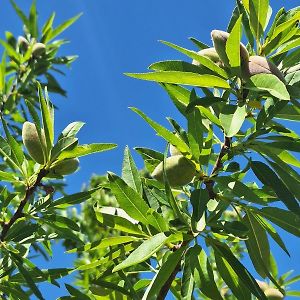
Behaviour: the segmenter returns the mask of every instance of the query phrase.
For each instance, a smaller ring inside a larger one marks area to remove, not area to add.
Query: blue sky
[[[66,77],[61,77],[60,81],[68,93],[67,99],[54,95],[51,100],[60,108],[56,113],[56,130],[58,134],[71,121],[83,121],[87,123],[79,135],[80,143],[103,142],[113,142],[118,144],[118,149],[81,159],[81,170],[67,178],[69,192],[76,192],[80,190],[83,183],[88,181],[92,173],[103,174],[109,170],[120,174],[124,147],[144,146],[163,151],[166,144],[138,116],[128,109],[129,106],[137,107],[162,124],[167,124],[165,117],[169,116],[184,124],[183,120],[161,88],[156,84],[137,80],[124,76],[123,72],[144,72],[151,63],[167,59],[186,59],[177,52],[161,44],[158,40],[166,40],[191,49],[195,49],[187,37],[195,37],[210,45],[210,30],[217,29],[225,30],[234,4],[233,0],[198,1],[156,0],[147,1],[135,0],[55,0],[47,1],[37,0],[40,22],[44,22],[52,11],[56,12],[56,24],[83,11],[83,15],[78,22],[65,32],[63,37],[72,41],[63,47],[61,54],[78,54],[79,58],[73,65]],[[283,273],[293,268],[300,274],[299,259],[300,242],[290,235],[283,234],[283,238],[291,251],[292,258],[290,259],[276,247],[274,253],[279,261],[280,271]],[[7,1],[2,1],[0,13],[0,33],[3,37],[5,29],[17,35],[21,33],[21,24]],[[57,267],[71,266],[72,259],[71,255],[64,255],[62,247],[56,246],[56,256],[51,265]],[[300,2],[295,0],[283,1],[272,0],[271,3],[275,12],[283,5],[287,8],[295,7]],[[52,286],[43,288],[47,292],[46,299],[52,299],[64,295],[63,290],[59,290]],[[20,6],[27,10],[30,0],[15,0]],[[139,167],[142,167],[141,160],[136,156]]]

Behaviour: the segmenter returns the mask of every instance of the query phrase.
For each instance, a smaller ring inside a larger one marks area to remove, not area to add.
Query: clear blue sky
[[[170,116],[183,124],[183,120],[167,96],[158,85],[129,78],[123,75],[124,72],[144,72],[151,63],[161,60],[185,58],[175,51],[159,43],[160,38],[191,49],[195,49],[187,37],[193,36],[211,45],[210,32],[214,29],[226,30],[235,0],[188,1],[170,0],[153,0],[149,1],[133,0],[53,0],[49,1],[37,0],[40,22],[44,22],[52,11],[56,11],[56,24],[81,12],[84,13],[80,20],[64,33],[63,37],[72,41],[63,47],[61,54],[78,54],[79,58],[65,77],[61,77],[60,81],[68,93],[67,99],[55,96],[51,100],[60,108],[56,113],[56,129],[58,133],[70,122],[79,120],[87,123],[79,135],[80,143],[103,142],[113,142],[119,144],[118,149],[81,159],[81,170],[67,179],[69,193],[79,191],[83,183],[88,181],[92,173],[103,174],[109,170],[120,174],[124,146],[128,145],[132,148],[136,146],[144,146],[164,151],[164,142],[136,115],[128,109],[129,105],[137,107],[162,124],[167,124],[165,117]],[[299,258],[300,240],[283,233],[283,237],[293,257],[290,259],[276,247],[274,253],[279,261],[281,274],[293,268],[300,274]],[[21,24],[8,2],[2,0],[0,14],[0,33],[3,38],[5,29],[17,35],[21,33]],[[63,254],[63,248],[56,246],[55,260],[51,263],[51,267],[71,267],[72,256]],[[53,286],[42,287],[47,300],[51,300],[66,294],[63,289],[59,290]],[[299,5],[299,1],[295,0],[282,1],[274,0],[270,2],[275,12],[282,6],[289,8]],[[16,0],[17,4],[27,10],[31,0]],[[142,167],[140,159],[136,156],[139,166]],[[41,262],[42,266],[47,265]]]

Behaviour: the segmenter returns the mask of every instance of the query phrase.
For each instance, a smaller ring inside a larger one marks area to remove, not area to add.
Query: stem
[[[42,178],[46,175],[48,171],[44,169],[41,169],[37,176],[37,178],[34,184],[30,186],[27,187],[24,198],[21,201],[17,209],[14,214],[9,221],[9,222],[3,224],[2,227],[2,231],[0,236],[0,240],[3,242],[9,230],[12,226],[19,218],[23,217],[23,210],[28,201],[35,191],[41,182]]]
[[[224,144],[223,144],[217,159],[209,177],[216,176],[218,171],[222,168],[223,164],[222,163],[222,159],[227,153],[231,146],[231,138],[225,136],[224,140]],[[214,199],[216,195],[214,191],[213,192],[213,187],[215,183],[215,181],[211,179],[205,182],[206,188],[208,192],[210,199]]]

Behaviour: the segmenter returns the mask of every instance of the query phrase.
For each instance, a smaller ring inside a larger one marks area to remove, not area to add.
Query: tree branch
[[[228,152],[231,146],[231,138],[225,136],[224,140],[224,144],[223,144],[217,159],[209,177],[216,176],[218,171],[223,167],[222,160],[222,159]],[[215,181],[211,179],[205,182],[206,188],[208,192],[210,199],[214,199],[216,195],[214,191],[213,192],[213,187],[215,183]]]
[[[47,170],[43,169],[41,169],[37,176],[37,178],[34,184],[30,186],[27,187],[24,198],[21,201],[17,209],[14,214],[9,221],[9,222],[3,224],[2,227],[2,231],[0,236],[0,240],[3,242],[8,232],[11,227],[17,220],[23,216],[23,210],[26,204],[36,189],[40,184],[42,179],[48,172]]]

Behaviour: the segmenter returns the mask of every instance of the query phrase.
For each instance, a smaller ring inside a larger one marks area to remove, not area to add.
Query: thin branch
[[[48,172],[47,170],[43,169],[41,169],[37,176],[37,178],[34,184],[30,186],[27,187],[24,198],[21,201],[17,209],[14,214],[9,221],[9,222],[2,224],[2,231],[0,236],[0,240],[3,242],[8,232],[11,227],[19,218],[23,217],[23,210],[28,201],[35,191],[36,189],[40,184],[42,179]]]
[[[210,177],[216,176],[219,170],[223,167],[222,158],[227,154],[230,149],[231,145],[231,138],[225,136],[224,140],[224,144],[223,144],[221,149],[211,173]],[[215,183],[216,182],[212,179],[209,180],[205,182],[206,188],[208,192],[210,199],[214,199],[216,195],[214,191],[213,192],[213,187]]]

